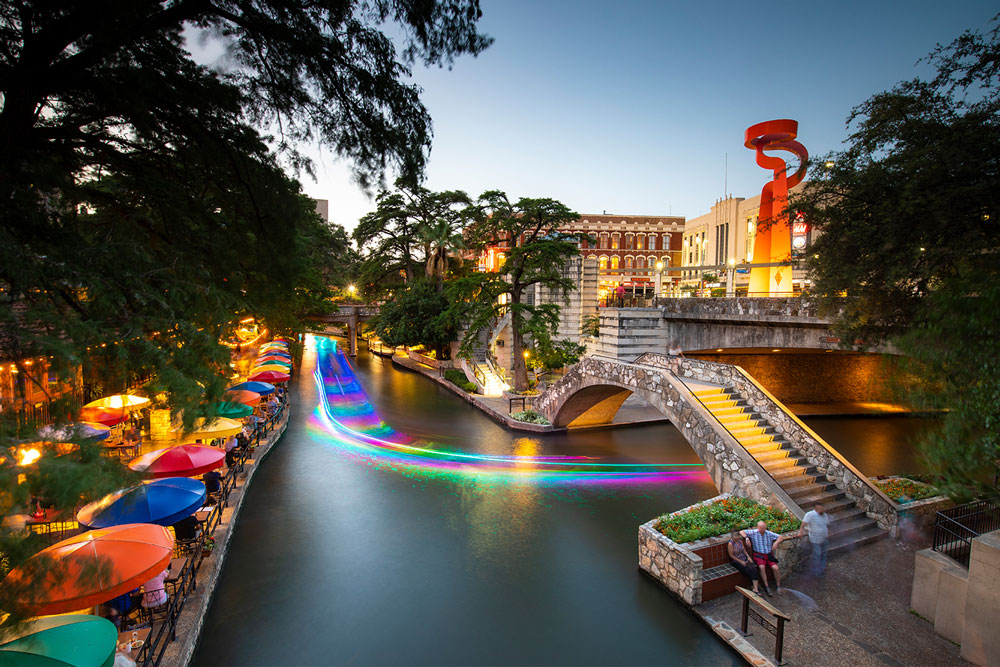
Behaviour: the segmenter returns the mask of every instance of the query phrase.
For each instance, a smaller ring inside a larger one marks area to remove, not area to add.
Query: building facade
[[[752,263],[754,240],[759,213],[760,195],[748,198],[730,196],[715,202],[708,213],[688,220],[683,231],[680,267],[692,267],[679,273],[681,285],[688,288],[702,286],[704,275],[709,274],[717,279],[712,283],[727,284],[732,277],[734,293],[745,293],[750,281],[749,269],[728,267]],[[816,233],[804,219],[798,218],[792,224],[792,241],[793,257],[805,255]],[[793,291],[797,292],[809,284],[805,269],[795,268],[792,273]],[[789,192],[797,192],[807,184],[801,183]]]

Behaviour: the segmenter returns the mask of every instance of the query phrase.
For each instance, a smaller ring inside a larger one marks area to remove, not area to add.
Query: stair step
[[[713,398],[700,401],[708,408],[713,411],[719,409],[734,407],[747,407],[745,402],[739,400],[722,397],[720,398]]]
[[[767,425],[763,425],[759,426],[752,426],[730,429],[729,430],[731,434],[735,437],[750,435],[757,435],[770,433],[776,433],[773,428]]]
[[[803,472],[809,469],[810,465],[805,457],[797,456],[798,457],[776,458],[758,462],[773,478],[777,479],[775,473],[779,474],[784,471],[788,471]]]
[[[810,510],[817,502],[821,502],[826,510],[832,514],[837,512],[840,509],[856,507],[855,501],[849,498],[841,491],[837,494],[839,497],[832,499],[827,498],[819,500],[810,497],[802,498],[796,501],[800,508],[806,511]]]
[[[763,435],[740,437],[736,437],[736,440],[749,452],[753,453],[771,451],[769,450],[785,447],[791,448],[791,444],[782,439],[778,439],[776,435],[768,434]]]
[[[798,488],[807,487],[817,484],[826,484],[825,477],[817,473],[807,473],[805,474],[797,474],[784,477],[776,480],[785,491],[791,495],[791,491]],[[836,519],[831,517],[832,521]]]
[[[797,450],[791,449],[775,449],[753,455],[757,462],[766,468],[768,463],[779,462],[783,462],[787,460],[808,460],[799,454]]]
[[[810,484],[804,484],[791,487],[781,486],[794,501],[798,498],[804,498],[827,493],[831,493],[835,490],[839,491],[833,482],[823,482],[817,481]]]
[[[865,530],[835,537],[831,537],[828,548],[831,553],[854,548],[883,538],[888,535],[888,531],[881,529],[877,525],[873,525]]]
[[[807,460],[796,465],[789,465],[785,464],[779,465],[762,466],[771,477],[780,484],[787,480],[804,475],[816,474],[816,466],[809,464]]]
[[[836,537],[862,532],[872,527],[877,527],[877,523],[873,520],[864,515],[853,518],[849,521],[831,522],[829,529],[830,540]]]
[[[714,406],[709,408],[714,415],[719,418],[735,416],[740,415],[744,415],[748,416],[752,414],[749,408],[737,406],[720,408],[715,408]]]

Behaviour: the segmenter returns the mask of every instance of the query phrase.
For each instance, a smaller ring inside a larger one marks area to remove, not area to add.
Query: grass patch
[[[662,515],[654,525],[657,530],[675,542],[685,543],[709,537],[727,534],[734,530],[743,530],[755,527],[758,521],[766,521],[769,530],[779,534],[797,529],[802,523],[789,513],[740,497],[730,497],[708,504],[700,505],[682,513]]]
[[[533,410],[526,410],[509,415],[515,420],[523,422],[545,425],[549,425],[550,423],[545,417]]]
[[[444,372],[445,379],[469,393],[473,393],[476,391],[476,387],[475,383],[469,381],[462,370],[452,368],[454,369],[446,369]]]

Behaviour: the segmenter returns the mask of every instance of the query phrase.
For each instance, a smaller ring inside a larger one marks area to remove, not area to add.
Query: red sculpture
[[[760,167],[773,170],[773,180],[764,185],[762,190],[752,258],[752,263],[768,263],[785,261],[791,256],[791,229],[789,223],[788,190],[802,181],[805,176],[808,152],[796,139],[798,126],[797,120],[779,119],[756,124],[747,129],[745,135],[745,147],[756,150],[756,162]],[[751,268],[749,293],[772,295],[792,292],[791,266]],[[779,151],[791,152],[800,158],[799,167],[793,175],[787,177],[787,167],[784,158],[766,155],[764,151]]]

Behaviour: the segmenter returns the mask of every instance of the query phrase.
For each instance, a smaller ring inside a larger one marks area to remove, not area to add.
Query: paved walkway
[[[879,666],[884,665],[935,666],[967,664],[959,658],[959,647],[934,633],[933,624],[909,612],[909,606],[915,551],[928,546],[922,538],[909,542],[900,542],[887,538],[832,557],[825,576],[817,578],[797,573],[787,580],[792,590],[768,599],[772,604],[793,618],[786,626],[784,659],[789,665],[832,666]],[[739,628],[743,596],[732,594],[698,606],[694,610],[717,629],[723,621],[731,630]],[[773,658],[774,638],[751,620],[748,628],[752,634],[745,639],[764,656]],[[752,664],[759,664],[748,656]]]

